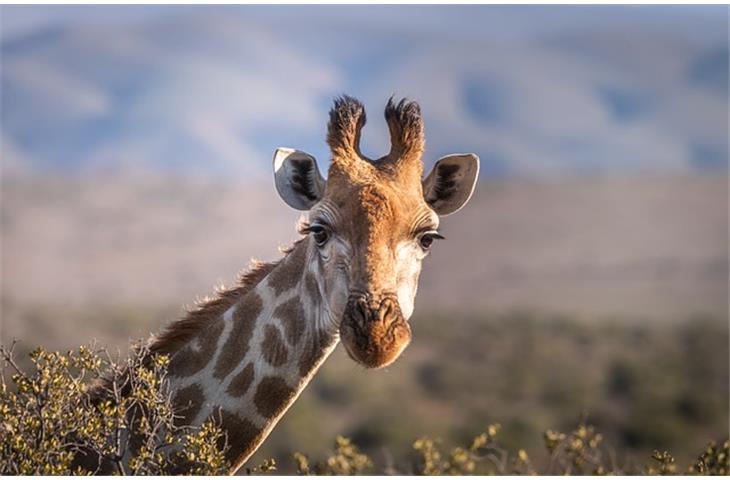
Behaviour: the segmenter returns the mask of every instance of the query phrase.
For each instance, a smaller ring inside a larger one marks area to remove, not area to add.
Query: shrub
[[[225,437],[221,429],[210,421],[197,428],[177,424],[166,377],[168,360],[164,355],[151,357],[146,349],[139,348],[124,362],[115,362],[104,352],[86,346],[64,354],[37,349],[29,354],[35,371],[28,375],[18,365],[13,356],[13,348],[0,347],[3,364],[0,395],[0,473],[57,475],[98,473],[107,469],[120,474],[167,474],[171,473],[210,474],[227,473],[228,466],[224,456]],[[12,387],[6,382],[5,373],[12,370]],[[94,460],[92,465],[80,462],[81,458]]]
[[[35,372],[27,374],[16,364],[12,348],[0,347],[0,357],[4,363],[0,369],[0,474],[96,474],[108,470],[121,474],[227,474],[229,466],[225,459],[226,437],[220,426],[209,420],[199,427],[181,425],[173,407],[167,377],[168,357],[151,355],[141,346],[125,361],[113,361],[106,352],[85,346],[65,354],[37,349],[29,354]],[[396,468],[389,459],[386,465],[377,465],[346,437],[337,436],[333,453],[322,460],[313,460],[302,452],[293,454],[297,473],[303,475],[355,475],[364,473],[446,475],[495,474],[651,474],[674,474],[678,473],[728,475],[730,471],[730,442],[711,442],[692,464],[682,470],[669,452],[656,450],[644,468],[620,466],[603,448],[601,434],[584,420],[573,431],[566,433],[548,430],[542,438],[549,460],[546,465],[536,466],[524,448],[511,452],[499,444],[500,424],[490,425],[466,445],[444,449],[441,440],[423,437],[412,443],[414,457],[407,467]],[[244,470],[248,475],[276,471],[276,462],[272,459]],[[92,466],[77,461],[82,457],[97,459]],[[6,371],[12,372],[10,385],[6,381]]]
[[[335,442],[335,453],[323,461],[318,461],[311,464],[308,456],[299,452],[294,452],[294,459],[297,466],[297,473],[300,475],[356,475],[364,471],[373,466],[372,462],[369,457],[361,453],[357,447],[353,445],[350,439],[341,436],[337,436]]]
[[[601,448],[603,437],[593,427],[582,420],[573,431],[566,433],[549,430],[543,434],[544,444],[550,459],[546,467],[536,468],[525,449],[518,449],[514,454],[499,445],[498,436],[501,428],[499,424],[489,425],[485,431],[474,437],[468,445],[455,447],[444,451],[440,441],[425,437],[417,439],[412,446],[417,458],[410,467],[399,470],[392,465],[376,466],[370,458],[360,452],[347,438],[337,436],[334,454],[323,460],[312,463],[308,456],[295,452],[294,457],[298,474],[337,475],[352,475],[374,471],[385,474],[448,475],[471,475],[475,474],[506,475],[622,475],[633,474],[666,475],[682,473],[670,453],[655,451],[649,464],[642,468],[620,466],[616,464],[615,456],[609,455]],[[703,453],[683,471],[688,474],[727,475],[730,471],[730,441],[725,441],[721,446],[711,441]]]

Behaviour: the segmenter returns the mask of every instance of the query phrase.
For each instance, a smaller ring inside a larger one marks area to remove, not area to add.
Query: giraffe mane
[[[257,286],[279,263],[285,259],[302,239],[299,239],[291,246],[281,250],[285,255],[278,260],[270,262],[253,261],[248,269],[239,274],[237,285],[232,288],[221,288],[217,290],[212,298],[209,297],[198,303],[181,318],[168,324],[160,333],[153,335],[146,344],[150,354],[167,355],[172,355],[192,339],[204,326],[224,313],[240,299]]]

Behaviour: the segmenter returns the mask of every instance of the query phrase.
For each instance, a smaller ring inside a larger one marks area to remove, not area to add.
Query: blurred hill
[[[551,180],[517,180],[481,182],[470,204],[459,213],[443,220],[442,231],[448,239],[438,244],[426,260],[417,300],[417,314],[436,311],[503,311],[520,308],[599,316],[628,314],[667,319],[699,312],[727,315],[728,264],[727,179],[721,175],[686,175],[682,176],[599,177]],[[5,176],[2,186],[2,284],[6,336],[24,333],[7,305],[59,305],[76,308],[125,305],[178,308],[212,292],[215,284],[231,284],[252,257],[268,260],[279,258],[278,248],[298,238],[294,227],[299,215],[280,200],[272,186],[251,186],[231,182],[160,176],[76,177]],[[160,325],[147,325],[153,331]]]

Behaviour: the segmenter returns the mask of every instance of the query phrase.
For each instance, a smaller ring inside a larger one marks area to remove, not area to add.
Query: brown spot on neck
[[[285,409],[291,401],[296,392],[280,377],[269,376],[262,379],[258,385],[254,398],[254,402],[260,414],[267,418],[275,417]]]
[[[225,455],[232,467],[231,473],[234,473],[241,465],[254,451],[256,447],[260,442],[264,432],[250,421],[240,417],[235,413],[224,410],[221,413],[221,426],[226,432],[226,438],[220,440],[218,445],[221,449],[226,441],[229,448]]]
[[[252,363],[248,363],[245,368],[234,377],[227,389],[228,394],[234,397],[243,397],[248,390],[254,378],[254,368]]]
[[[191,425],[193,421],[200,411],[204,398],[204,393],[201,387],[197,384],[192,384],[189,386],[181,389],[176,392],[173,400],[173,404],[175,409],[175,413],[181,417],[178,422],[179,425]]]
[[[299,284],[305,265],[307,254],[307,242],[299,241],[293,248],[288,256],[273,269],[268,277],[267,283],[274,291],[275,295],[279,295],[293,288]]]
[[[289,300],[279,305],[275,310],[273,315],[282,323],[287,340],[291,346],[296,345],[305,331],[306,323],[304,310],[301,301],[299,297],[294,297]]]
[[[192,376],[204,368],[210,361],[213,356],[217,346],[217,342],[222,332],[224,325],[222,318],[211,319],[206,329],[201,330],[196,337],[189,341],[191,342],[172,356],[168,370],[170,376],[185,377]],[[196,351],[191,344],[197,338],[199,348]]]
[[[265,328],[264,338],[261,344],[261,350],[264,360],[274,367],[278,367],[282,365],[286,362],[288,355],[287,348],[278,329],[272,325],[267,325]]]
[[[246,296],[237,306],[232,318],[233,326],[229,335],[219,354],[218,358],[213,374],[217,379],[224,379],[244,358],[248,350],[250,340],[256,325],[256,321],[263,308],[263,301],[256,291],[251,291]]]

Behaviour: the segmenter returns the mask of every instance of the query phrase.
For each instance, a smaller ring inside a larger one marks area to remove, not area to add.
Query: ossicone
[[[419,160],[424,148],[424,127],[420,107],[416,101],[409,101],[405,98],[396,103],[392,96],[388,102],[385,109],[385,118],[390,131],[391,142],[390,159],[404,159],[410,157],[415,157]]]
[[[360,101],[347,95],[344,95],[335,99],[334,104],[329,114],[329,121],[327,129],[327,142],[333,154],[334,159],[342,158],[353,159],[359,159],[363,157],[360,151],[360,137],[361,131],[366,122],[366,115],[364,106]]]

